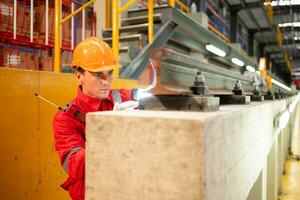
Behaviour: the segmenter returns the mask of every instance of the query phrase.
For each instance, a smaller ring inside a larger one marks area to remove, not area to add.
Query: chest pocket
[[[86,113],[80,110],[76,105],[72,103],[68,103],[65,107],[64,105],[63,112],[67,113],[79,121],[83,123],[85,123],[86,117]],[[112,95],[114,103],[116,103],[121,104],[122,102],[121,95],[119,91],[117,90],[112,90]]]

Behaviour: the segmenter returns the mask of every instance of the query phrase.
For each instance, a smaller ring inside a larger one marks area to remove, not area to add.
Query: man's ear
[[[80,72],[76,71],[75,73],[76,79],[77,79],[79,84],[82,85],[83,83],[83,74]]]

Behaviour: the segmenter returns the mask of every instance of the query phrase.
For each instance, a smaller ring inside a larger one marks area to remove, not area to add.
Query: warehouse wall
[[[48,200],[58,199],[60,200],[69,199],[67,192],[60,188],[60,184],[66,179],[66,174],[60,166],[59,160],[54,148],[52,125],[52,121],[57,109],[33,96],[36,91],[44,97],[58,105],[64,105],[70,101],[75,95],[77,82],[72,74],[68,74],[22,70],[4,68],[0,68],[0,85],[1,89],[0,104],[0,147],[1,145],[0,158],[1,162],[0,169],[0,199],[11,200]],[[129,88],[128,82],[131,86],[133,82],[128,81],[125,83],[118,79],[113,82],[113,87],[117,89],[120,84],[124,88]]]

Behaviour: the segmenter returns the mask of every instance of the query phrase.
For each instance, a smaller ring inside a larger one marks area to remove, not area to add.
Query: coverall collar
[[[76,98],[79,102],[81,107],[83,108],[85,112],[90,112],[99,111],[99,110],[101,103],[103,100],[92,97],[91,97],[87,95],[82,92],[82,87],[81,84],[78,88],[77,93],[77,98]],[[111,102],[111,95],[110,93],[107,99],[104,100],[110,100]]]

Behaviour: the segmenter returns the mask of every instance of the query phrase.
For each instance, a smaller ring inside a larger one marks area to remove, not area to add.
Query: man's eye
[[[98,77],[102,76],[101,75],[100,73],[93,73],[93,76]]]

